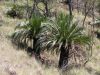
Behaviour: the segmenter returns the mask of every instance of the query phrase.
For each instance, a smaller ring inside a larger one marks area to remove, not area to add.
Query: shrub
[[[13,5],[13,7],[9,10],[8,10],[6,14],[11,17],[16,18],[14,17],[21,18],[27,17],[26,16],[26,11],[27,13],[26,9],[27,7],[25,6],[17,5]],[[32,7],[28,7],[30,9],[28,9],[30,12],[31,8]]]
[[[42,17],[34,15],[30,20],[29,18],[29,21],[20,25],[16,26],[16,29],[12,36],[13,40],[14,43],[18,45],[20,45],[20,43],[24,45],[25,48],[31,47],[31,48],[33,51],[34,52],[37,54],[41,53],[40,52],[39,49],[40,51],[39,46],[40,44],[38,42],[39,37],[40,39],[39,35],[42,29],[41,24],[45,19],[46,18]],[[32,45],[28,46],[30,42],[30,44]]]
[[[90,49],[91,43],[91,38],[88,36],[84,34],[83,33],[83,28],[82,28],[78,26],[78,22],[73,22],[73,17],[71,17],[68,15],[60,14],[55,20],[51,20],[46,23],[45,27],[46,27],[43,32],[45,33],[43,34],[48,33],[44,36],[46,36],[45,40],[46,41],[41,43],[44,44],[42,43],[46,44],[43,46],[47,46],[48,48],[48,45],[50,49],[48,49],[53,51],[51,52],[55,52],[55,50],[60,53],[59,62],[59,63],[58,67],[62,69],[64,68],[68,68],[67,67],[69,63],[69,60],[71,53],[70,53],[72,49],[75,55],[78,54],[80,54],[81,50],[80,52],[81,49],[78,48],[81,47],[81,46],[85,48],[86,46],[89,50]],[[77,46],[78,45],[80,46]]]

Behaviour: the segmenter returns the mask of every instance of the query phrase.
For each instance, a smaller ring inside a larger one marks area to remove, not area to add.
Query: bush
[[[16,45],[17,45],[22,48],[29,49],[33,51],[30,51],[36,53],[36,55],[39,55],[40,53],[40,45],[39,38],[41,37],[38,37],[42,35],[40,34],[42,29],[42,24],[41,23],[46,20],[45,17],[36,15],[33,15],[32,18],[29,19],[29,21],[24,22],[16,26],[15,31],[12,35],[12,42]],[[30,42],[30,46],[29,44]],[[28,51],[30,52],[29,50]]]
[[[13,6],[10,10],[8,10],[6,14],[11,17],[16,18],[21,18],[19,19],[26,17],[26,8],[27,8],[26,6],[14,5]],[[31,10],[31,7],[28,7],[29,9],[27,10]]]

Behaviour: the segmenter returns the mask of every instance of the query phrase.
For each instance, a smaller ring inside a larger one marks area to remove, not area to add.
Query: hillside
[[[54,66],[54,67],[52,66],[48,68],[44,67],[44,65],[43,65],[36,60],[34,56],[30,57],[27,53],[26,51],[19,49],[15,46],[12,44],[11,40],[12,39],[8,37],[11,36],[12,32],[14,32],[14,29],[16,25],[17,24],[25,19],[16,19],[15,17],[15,19],[7,17],[5,14],[6,11],[9,6],[9,4],[4,2],[0,2],[0,75],[60,75],[61,72]],[[92,48],[93,52],[92,57],[91,57],[89,62],[87,63],[85,67],[74,68],[68,71],[66,71],[65,75],[100,75],[100,65],[99,67],[100,63],[100,40],[96,38],[94,38],[95,42],[94,40],[93,50]],[[75,14],[77,18],[78,16],[78,15],[75,11],[74,15]],[[87,21],[92,19],[88,17],[87,20]],[[64,75],[63,73],[62,75]],[[82,15],[81,16],[82,18]]]

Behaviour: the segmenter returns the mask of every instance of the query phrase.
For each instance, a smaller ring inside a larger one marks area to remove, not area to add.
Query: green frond
[[[23,43],[28,44],[29,41],[32,42],[31,40],[35,41],[33,40],[36,40],[33,38],[38,38],[38,36],[39,36],[42,29],[42,25],[41,27],[43,21],[47,20],[43,17],[41,16],[32,15],[34,16],[30,19],[28,19],[30,20],[22,24],[16,26],[15,31],[12,36],[12,37],[15,42],[19,42]],[[38,48],[37,44],[38,42],[36,44],[37,49]]]
[[[83,35],[81,35],[77,37],[74,39],[75,42],[81,44],[86,45],[90,45],[91,43],[91,38],[89,36]]]
[[[48,37],[46,41],[48,41],[50,42],[46,44],[49,44],[49,47],[51,44],[51,47],[49,48],[57,46],[58,48],[59,49],[60,49],[64,42],[65,48],[67,46],[68,42],[73,43],[71,42],[78,43],[81,45],[90,45],[91,44],[91,40],[89,36],[86,36],[86,35],[81,32],[83,32],[83,28],[82,28],[78,26],[78,22],[73,22],[73,16],[71,19],[69,15],[60,14],[56,19],[52,21],[52,20],[49,21],[45,23],[44,28],[44,30],[45,28],[44,33],[48,33],[50,34],[46,35]]]

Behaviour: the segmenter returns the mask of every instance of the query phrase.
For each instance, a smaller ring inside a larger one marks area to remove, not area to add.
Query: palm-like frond
[[[47,41],[45,45],[45,46],[49,44],[50,46],[50,43],[52,47],[55,47],[56,45],[59,46],[59,50],[64,42],[65,44],[65,48],[67,45],[69,41],[70,43],[73,42],[78,43],[83,45],[84,44],[90,45],[91,41],[90,37],[89,37],[84,34],[82,34],[83,30],[83,28],[81,28],[78,26],[78,22],[73,22],[73,16],[71,19],[69,15],[65,15],[61,14],[57,17],[58,18],[52,21],[51,19],[48,23],[47,21],[47,25],[45,25],[47,29],[46,32],[50,34],[47,34],[48,38],[47,37]]]
[[[34,38],[38,38],[38,36],[42,28],[41,27],[41,23],[46,19],[44,17],[40,17],[40,16],[33,15],[33,17],[28,21],[30,22],[25,23],[27,24],[21,25],[16,26],[15,31],[12,36],[14,41],[17,42],[26,43],[27,45],[28,41],[29,41],[33,42],[31,40],[35,41],[34,40]]]

